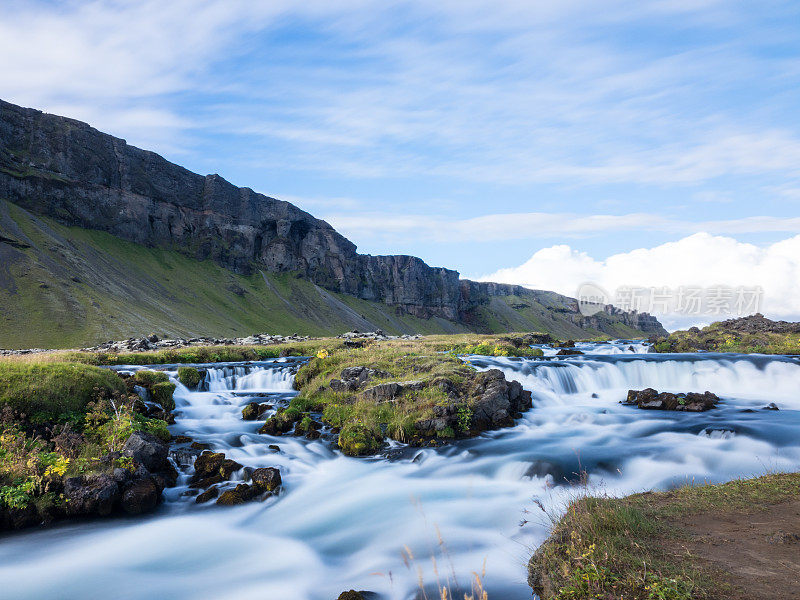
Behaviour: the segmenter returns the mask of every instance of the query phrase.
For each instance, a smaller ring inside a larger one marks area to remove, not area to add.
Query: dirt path
[[[751,514],[732,512],[685,516],[675,519],[675,525],[688,533],[688,537],[672,543],[674,554],[698,556],[712,567],[725,573],[727,581],[740,590],[742,600],[800,600],[800,499],[791,502],[769,506]]]

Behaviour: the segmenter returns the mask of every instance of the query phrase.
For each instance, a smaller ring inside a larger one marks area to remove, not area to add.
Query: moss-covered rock
[[[254,486],[242,483],[238,485],[234,489],[223,492],[216,500],[216,504],[228,506],[241,504],[254,498],[260,494],[260,490]]]
[[[168,382],[169,378],[167,374],[161,371],[157,371],[145,369],[137,371],[134,376],[134,380],[138,383],[148,388],[158,383]]]
[[[168,382],[155,383],[150,389],[150,392],[154,402],[158,403],[166,411],[171,411],[175,409],[175,400],[174,402],[173,394],[176,388],[175,384]]]
[[[343,453],[349,456],[363,456],[376,453],[381,448],[382,442],[382,438],[372,429],[360,423],[349,423],[341,429],[338,440],[338,444]]]
[[[259,430],[259,434],[278,435],[290,432],[294,426],[303,416],[301,411],[293,407],[291,407],[281,411],[266,421],[264,425]]]
[[[178,379],[183,385],[192,390],[197,388],[202,380],[200,372],[195,367],[180,367],[178,370]]]

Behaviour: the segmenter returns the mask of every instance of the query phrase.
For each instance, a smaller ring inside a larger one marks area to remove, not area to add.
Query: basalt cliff
[[[172,251],[199,261],[208,260],[244,278],[256,273],[285,274],[313,283],[322,290],[392,307],[395,313],[423,319],[439,318],[478,331],[486,324],[481,314],[497,298],[526,298],[556,311],[579,328],[610,332],[618,324],[646,334],[663,333],[660,323],[647,314],[619,312],[610,307],[600,315],[584,320],[572,299],[545,292],[537,292],[516,286],[460,280],[457,271],[430,266],[413,256],[375,256],[359,254],[355,245],[327,224],[289,203],[235,186],[218,175],[199,176],[153,153],[129,145],[123,140],[101,132],[84,123],[0,101],[0,200],[10,203],[32,218],[45,218],[66,226],[104,232],[140,246]],[[24,246],[37,246],[21,238],[12,223],[0,213],[0,253],[24,252]]]

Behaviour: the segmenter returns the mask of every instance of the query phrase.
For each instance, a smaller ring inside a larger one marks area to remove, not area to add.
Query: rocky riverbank
[[[160,502],[163,489],[174,485],[178,474],[168,458],[170,436],[167,426],[172,419],[174,385],[161,373],[143,371],[132,377],[122,377],[111,371],[84,365],[58,363],[44,364],[0,363],[0,529],[17,529],[66,518],[104,517],[114,514],[136,515],[152,511]]]

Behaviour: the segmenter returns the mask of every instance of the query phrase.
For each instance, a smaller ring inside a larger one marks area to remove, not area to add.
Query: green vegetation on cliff
[[[565,339],[602,336],[631,337],[645,335],[614,316],[604,316],[602,322],[587,324],[564,308],[562,297],[541,291],[524,297],[511,296],[495,297],[457,323],[440,317],[418,318],[386,304],[328,291],[299,276],[256,271],[250,276],[241,276],[208,260],[199,262],[175,250],[145,247],[99,231],[66,226],[48,218],[35,215],[13,203],[0,199],[0,347],[11,348],[43,347],[52,348],[82,347],[114,339],[157,333],[160,337],[243,336],[258,332],[328,336],[351,330],[369,331],[381,329],[391,334],[413,333],[432,334],[468,332],[543,331]]]

